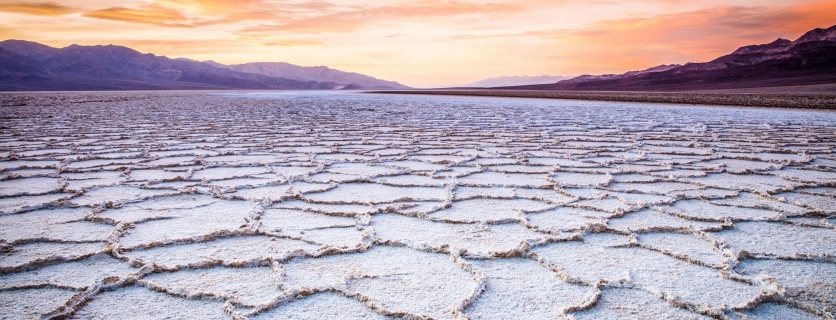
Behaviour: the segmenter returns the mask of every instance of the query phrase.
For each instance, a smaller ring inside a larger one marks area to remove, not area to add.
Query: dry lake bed
[[[638,319],[835,319],[836,303],[836,112],[820,111],[560,100],[306,92],[119,92],[113,93],[1,93],[0,99],[0,319],[66,318],[82,319]]]

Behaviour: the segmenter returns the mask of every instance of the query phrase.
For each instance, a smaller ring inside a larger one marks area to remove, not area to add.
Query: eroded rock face
[[[2,94],[0,100],[26,101],[27,107],[4,107],[0,129],[0,310],[11,319],[41,318],[366,319],[424,318],[443,319],[710,319],[831,319],[836,317],[836,215],[836,117],[833,113],[563,101],[303,93],[76,93],[72,94]]]

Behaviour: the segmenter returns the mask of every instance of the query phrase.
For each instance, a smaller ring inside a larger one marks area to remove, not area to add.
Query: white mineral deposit
[[[0,319],[725,319],[836,319],[836,112],[824,111],[561,100],[307,92],[91,92],[85,93],[3,93],[0,120]]]

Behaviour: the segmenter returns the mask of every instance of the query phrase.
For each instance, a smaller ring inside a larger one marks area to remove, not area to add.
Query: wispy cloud
[[[44,2],[42,3],[0,3],[0,12],[6,12],[31,15],[50,16],[57,16],[72,13],[76,10],[59,4],[48,2]]]
[[[190,8],[196,11],[208,14],[223,14],[231,11],[235,12],[238,11],[251,9],[264,6],[264,2],[259,0],[159,0],[154,2],[165,7],[186,8]]]
[[[352,32],[382,22],[410,20],[423,18],[444,17],[473,14],[505,14],[523,11],[524,7],[512,4],[499,3],[477,4],[452,1],[448,2],[426,1],[398,6],[386,6],[370,7],[299,19],[280,24],[267,24],[244,29],[242,33],[277,32],[307,34],[330,32],[335,33],[343,33]]]
[[[605,20],[583,28],[540,33],[539,36],[563,42],[566,49],[550,58],[562,59],[569,64],[575,63],[603,70],[615,70],[627,68],[644,68],[665,63],[681,63],[691,61],[705,61],[729,53],[740,46],[770,42],[779,36],[792,39],[815,27],[828,27],[836,22],[836,0],[825,3],[787,7],[764,7],[722,6],[687,12],[659,15],[644,18]]]
[[[299,3],[282,1],[278,2],[274,1],[256,0],[154,0],[156,4],[172,8],[184,9],[198,13],[212,15],[224,15],[232,13],[240,13],[244,12],[255,13],[280,13],[304,10],[323,12],[340,6],[332,3],[321,1],[316,1]]]
[[[119,7],[114,7],[92,11],[84,13],[85,17],[108,20],[147,24],[169,27],[194,27],[190,23],[190,19],[177,10],[170,9],[154,5],[148,5],[142,9],[138,9]]]
[[[322,45],[323,43],[319,41],[305,40],[277,40],[273,41],[267,41],[262,44],[268,46],[305,46]]]
[[[108,20],[147,24],[169,27],[196,27],[220,24],[231,24],[248,21],[259,20],[285,21],[298,17],[299,13],[310,12],[323,12],[339,6],[325,2],[312,2],[289,4],[280,4],[258,0],[157,0],[150,3],[132,7],[113,7],[95,10],[84,13],[85,17]]]

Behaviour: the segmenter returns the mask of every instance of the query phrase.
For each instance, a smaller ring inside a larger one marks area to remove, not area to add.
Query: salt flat
[[[386,95],[320,92],[116,92],[112,93],[9,93],[0,95],[0,243],[0,319],[56,318],[345,319],[389,318],[426,319],[836,319],[836,113],[819,111],[505,98]]]

